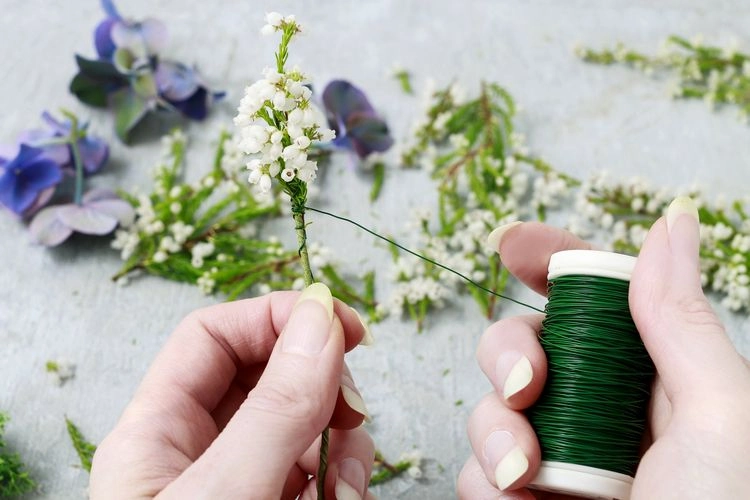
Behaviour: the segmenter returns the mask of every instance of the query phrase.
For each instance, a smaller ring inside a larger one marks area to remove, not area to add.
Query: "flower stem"
[[[293,210],[293,215],[299,248],[300,261],[303,269],[303,277],[305,286],[309,286],[314,283],[314,279],[310,262],[306,243],[307,239],[305,222],[304,217],[305,213],[304,205]],[[318,500],[325,500],[325,481],[328,465],[328,457],[329,427],[326,427],[321,434],[321,440],[319,462],[317,474],[317,496]]]
[[[71,112],[62,108],[61,113],[70,120],[70,132],[65,142],[68,144],[71,150],[74,164],[76,177],[75,186],[74,201],[76,205],[81,205],[82,201],[84,177],[83,164],[81,157],[78,143],[81,132],[78,126],[78,118]]]

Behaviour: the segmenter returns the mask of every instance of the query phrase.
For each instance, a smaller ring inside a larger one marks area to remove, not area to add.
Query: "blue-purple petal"
[[[43,121],[51,128],[54,135],[62,136],[66,135],[70,132],[71,126],[70,121],[60,121],[54,118],[48,111],[44,111],[41,116]]]
[[[58,217],[59,206],[53,206],[40,210],[32,220],[29,229],[33,242],[48,246],[56,246],[62,243],[73,233],[72,229],[64,224]]]
[[[346,125],[346,134],[344,138],[348,139],[354,150],[360,158],[364,158],[373,152],[383,152],[389,149],[393,144],[393,139],[390,135],[385,121],[378,117],[363,113],[355,113],[350,115]]]
[[[94,34],[94,44],[99,58],[109,60],[111,59],[114,52],[117,48],[112,38],[112,29],[115,23],[119,20],[113,17],[108,17],[99,23],[96,28]]]
[[[109,154],[109,148],[107,144],[103,139],[87,136],[77,142],[84,170],[88,174],[92,174],[100,170],[108,160]]]
[[[322,98],[329,124],[335,131],[339,132],[342,124],[347,122],[349,116],[353,113],[375,114],[374,110],[370,104],[364,92],[347,81],[343,80],[334,80],[327,85],[323,92]]]
[[[87,234],[101,235],[111,233],[118,224],[118,219],[108,214],[99,211],[92,207],[85,205],[68,204],[59,207],[57,211],[57,217],[63,224],[75,231]]]
[[[84,205],[100,213],[117,219],[118,223],[123,226],[128,226],[132,224],[135,218],[135,213],[133,207],[126,201],[119,198],[112,194],[113,198],[106,198],[93,201],[86,201],[84,196]]]
[[[18,144],[24,144],[42,150],[43,156],[53,161],[62,167],[68,165],[71,161],[71,157],[69,148],[66,144],[48,145],[43,145],[43,143],[60,136],[53,131],[38,129],[33,129],[22,132],[17,138]]]
[[[184,115],[195,120],[203,120],[208,114],[209,101],[211,97],[204,87],[199,87],[195,93],[188,99],[181,101],[169,101],[172,105]]]
[[[159,20],[154,18],[148,18],[140,23],[140,29],[149,54],[157,54],[166,48],[168,39],[168,32],[165,24]]]
[[[180,63],[169,61],[161,61],[158,66],[154,75],[160,94],[170,101],[182,101],[190,98],[198,89],[200,85],[200,81],[196,72],[191,68]]]
[[[121,19],[121,16],[118,11],[112,0],[101,0],[101,5],[103,10],[104,10],[108,17],[117,19]]]
[[[0,176],[0,202],[16,214],[21,215],[32,206],[42,190],[55,185],[62,180],[62,173],[59,165],[43,156],[41,150],[22,144],[18,155],[10,162],[6,164]]]

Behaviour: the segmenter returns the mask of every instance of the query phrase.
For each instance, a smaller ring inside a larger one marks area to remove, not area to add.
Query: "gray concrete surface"
[[[604,168],[621,175],[641,174],[667,186],[702,183],[709,193],[724,193],[731,198],[746,194],[750,179],[750,128],[737,122],[731,110],[710,114],[700,102],[671,102],[666,95],[666,82],[623,69],[584,66],[570,52],[576,42],[598,47],[620,40],[643,50],[653,50],[667,34],[705,34],[711,42],[737,37],[742,48],[749,49],[750,4],[737,0],[527,1],[278,1],[121,0],[120,11],[136,18],[152,16],[165,20],[171,33],[170,54],[179,60],[197,63],[206,77],[230,92],[226,104],[219,107],[206,124],[189,126],[191,146],[187,175],[199,177],[218,127],[229,122],[244,85],[258,76],[271,57],[272,42],[257,35],[266,10],[295,13],[308,30],[294,45],[292,56],[321,85],[333,77],[345,77],[364,87],[401,139],[418,113],[418,101],[403,95],[386,73],[396,61],[414,73],[418,88],[428,76],[442,84],[456,80],[473,89],[481,78],[505,84],[526,110],[519,120],[533,150],[559,168],[579,176]],[[24,228],[3,213],[0,226],[0,407],[12,416],[7,435],[10,445],[23,455],[42,490],[32,498],[75,499],[85,497],[87,474],[79,469],[63,423],[67,414],[91,440],[99,442],[114,424],[148,366],[172,328],[188,311],[218,301],[194,288],[155,278],[142,278],[121,289],[108,280],[120,264],[107,239],[74,241],[54,251],[30,246]],[[469,450],[464,428],[470,409],[490,387],[474,363],[474,349],[487,322],[468,299],[433,319],[419,336],[411,323],[391,319],[372,328],[378,343],[347,358],[375,420],[369,427],[379,448],[390,458],[416,446],[427,458],[423,480],[398,479],[374,491],[382,498],[438,499],[455,497],[455,481]],[[3,0],[0,12],[0,111],[0,141],[9,142],[19,131],[36,124],[39,112],[64,106],[91,120],[95,132],[110,136],[111,117],[79,105],[66,90],[75,68],[72,54],[94,55],[90,34],[102,15],[96,1]],[[384,231],[404,235],[393,224],[406,209],[431,203],[431,185],[417,174],[393,173],[381,199],[373,208],[361,203],[370,186],[347,170],[343,159],[335,164],[323,187],[326,206]],[[99,185],[148,188],[159,141],[151,141],[128,148],[113,142],[111,166],[95,180]],[[389,256],[349,227],[314,217],[314,236],[329,245],[347,241],[340,254],[370,259],[383,272],[378,286],[387,297]],[[47,359],[66,359],[77,363],[77,377],[62,387],[55,387],[43,369]],[[748,354],[750,329],[746,317],[723,313],[737,345]],[[516,285],[513,295],[540,302]],[[509,305],[502,314],[521,312]]]

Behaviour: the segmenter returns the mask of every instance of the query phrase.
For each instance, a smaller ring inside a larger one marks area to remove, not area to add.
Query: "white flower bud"
[[[281,166],[280,166],[279,162],[275,161],[274,162],[270,164],[268,168],[269,174],[272,177],[276,177],[274,176],[278,175],[281,170]]]
[[[269,24],[267,24],[262,27],[260,31],[263,36],[267,36],[271,35],[276,32],[276,28],[275,27]]]
[[[300,136],[295,139],[295,145],[301,149],[305,149],[309,147],[311,143],[310,139],[306,136]]]
[[[280,27],[283,20],[285,20],[283,16],[280,13],[272,11],[273,12],[266,13],[265,20],[267,24],[276,27]],[[291,16],[287,16],[287,18],[289,17]]]
[[[268,174],[264,174],[260,177],[259,186],[262,192],[269,192],[271,189],[272,182],[271,178]]]
[[[319,131],[319,140],[322,142],[329,142],[335,139],[336,136],[335,131],[325,128],[321,128]]]
[[[304,116],[303,110],[296,108],[289,113],[288,118],[288,123],[294,125],[298,125],[302,123]]]

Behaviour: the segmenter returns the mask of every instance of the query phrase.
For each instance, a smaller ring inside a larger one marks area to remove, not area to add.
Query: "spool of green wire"
[[[630,256],[598,251],[572,250],[553,254],[550,260],[548,278],[548,299],[540,339],[548,360],[547,382],[540,398],[528,412],[528,417],[538,436],[542,451],[542,466],[532,485],[539,489],[600,499],[629,499],[646,420],[646,415],[654,369],[629,312],[627,289],[636,259]]]

